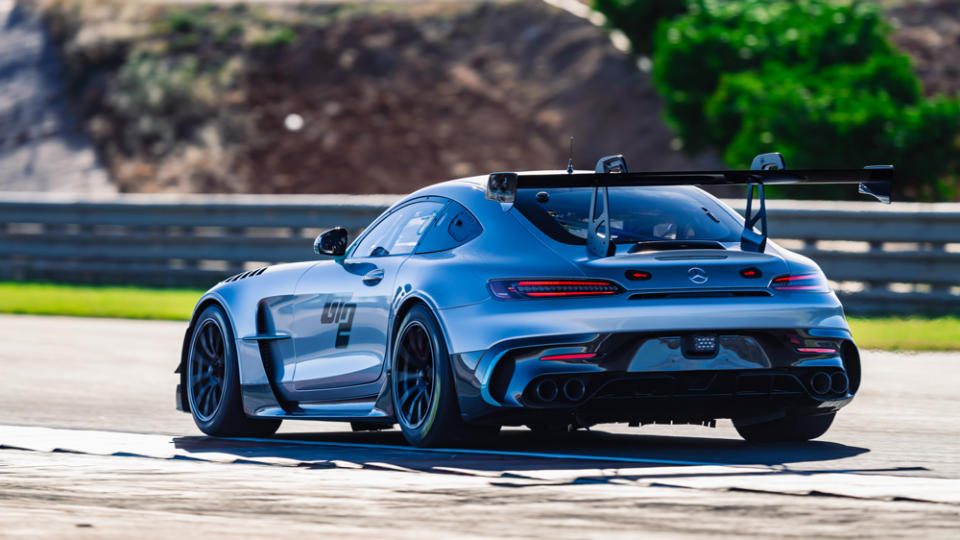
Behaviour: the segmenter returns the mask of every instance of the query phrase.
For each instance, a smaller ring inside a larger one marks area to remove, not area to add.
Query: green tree
[[[854,167],[866,164],[893,164],[898,168],[896,186],[900,196],[930,200],[955,198],[960,159],[960,104],[955,98],[925,98],[909,59],[890,45],[889,28],[876,5],[860,1],[800,0],[793,2],[691,0],[689,12],[659,26],[654,57],[654,79],[665,102],[667,120],[691,153],[715,148],[730,167],[745,167],[758,152],[782,151],[789,167]]]
[[[593,8],[606,16],[608,24],[623,31],[630,39],[634,52],[641,54],[647,54],[652,53],[655,31],[660,21],[672,18],[687,11],[688,0],[592,0]]]

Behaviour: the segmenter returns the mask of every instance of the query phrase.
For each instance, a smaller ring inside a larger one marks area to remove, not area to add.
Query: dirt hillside
[[[904,2],[900,5],[886,10],[891,20],[897,27],[894,37],[895,42],[913,58],[915,67],[927,94],[943,93],[949,95],[956,95],[960,90],[960,3],[956,0],[930,0],[923,2]]]
[[[88,128],[122,191],[310,193],[403,193],[442,179],[499,170],[565,167],[569,137],[574,135],[577,166],[591,168],[599,156],[622,151],[635,168],[682,169],[697,166],[671,147],[672,135],[660,120],[660,102],[647,76],[611,46],[603,32],[584,20],[535,0],[510,2],[420,2],[416,10],[383,4],[220,7],[72,10],[54,2],[46,17],[73,69],[71,77]]]

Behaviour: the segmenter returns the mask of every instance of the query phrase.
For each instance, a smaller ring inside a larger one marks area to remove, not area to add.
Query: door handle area
[[[384,277],[384,270],[379,268],[371,271],[366,274],[363,278],[363,282],[368,285],[374,285],[380,282]]]

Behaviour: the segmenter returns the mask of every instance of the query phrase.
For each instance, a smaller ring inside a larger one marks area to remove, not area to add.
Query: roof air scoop
[[[613,255],[616,249],[611,237],[610,226],[610,217],[609,191],[606,181],[602,186],[599,177],[595,183],[590,205],[587,233],[587,248],[588,254],[598,257],[607,257]],[[625,160],[622,155],[605,156],[597,162],[595,170],[596,175],[619,174],[628,174],[628,168]],[[602,210],[597,208],[602,203]]]
[[[485,199],[495,201],[504,204],[512,205],[515,201],[517,191],[518,175],[513,172],[498,172],[489,174],[486,190]]]

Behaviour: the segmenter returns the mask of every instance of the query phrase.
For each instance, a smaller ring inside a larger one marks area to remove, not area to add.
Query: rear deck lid
[[[782,258],[773,253],[744,252],[734,249],[676,249],[619,254],[604,258],[583,258],[576,263],[587,277],[614,280],[630,291],[704,291],[760,289],[766,291],[768,285],[773,277],[789,273],[788,265]]]

